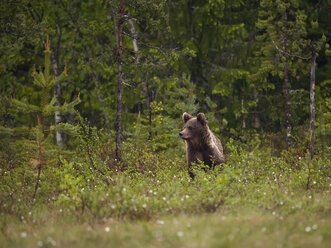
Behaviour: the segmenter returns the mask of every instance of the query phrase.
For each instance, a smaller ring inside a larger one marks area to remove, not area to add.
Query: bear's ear
[[[185,112],[182,117],[184,122],[185,123],[193,117],[189,114]]]
[[[207,124],[207,120],[204,114],[205,113],[200,113],[197,115],[197,119],[203,126]]]

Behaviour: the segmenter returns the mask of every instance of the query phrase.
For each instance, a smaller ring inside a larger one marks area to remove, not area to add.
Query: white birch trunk
[[[55,105],[59,106],[59,102],[58,98],[60,97],[61,91],[61,82],[57,82],[55,85],[55,92],[56,100]],[[58,75],[58,66],[54,53],[53,54],[52,52],[51,57],[52,62],[53,70],[56,78]],[[63,141],[62,134],[58,131],[56,131],[56,142],[58,146],[62,146],[63,145]],[[56,126],[61,123],[62,119],[59,111],[55,111],[54,116],[55,120],[55,124]]]

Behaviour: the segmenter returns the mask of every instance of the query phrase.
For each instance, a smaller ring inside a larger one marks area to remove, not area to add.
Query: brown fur
[[[193,179],[194,176],[190,169],[193,163],[196,163],[201,160],[204,164],[209,166],[221,164],[225,162],[222,145],[220,141],[210,130],[205,116],[203,113],[199,113],[196,118],[192,117],[192,116],[185,112],[183,115],[184,127],[183,131],[178,135],[184,140],[186,148],[187,161],[188,167],[188,171]]]

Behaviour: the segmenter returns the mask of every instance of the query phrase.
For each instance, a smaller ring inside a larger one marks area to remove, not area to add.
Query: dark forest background
[[[327,0],[277,1],[266,0],[262,1],[167,1],[163,0],[151,1],[139,0],[125,1],[123,17],[120,10],[120,1],[1,1],[1,56],[0,79],[1,101],[0,118],[2,127],[36,126],[37,118],[26,111],[20,112],[11,105],[12,97],[32,104],[40,104],[42,91],[35,88],[32,76],[34,68],[44,70],[44,56],[45,44],[48,36],[51,46],[50,72],[56,78],[66,67],[67,77],[56,83],[52,89],[56,97],[55,105],[73,101],[80,94],[81,102],[76,107],[81,116],[89,121],[92,126],[105,130],[111,140],[115,142],[115,123],[117,118],[118,76],[118,23],[122,22],[122,89],[121,138],[156,142],[165,149],[178,142],[176,129],[181,128],[181,114],[186,111],[192,114],[206,112],[212,130],[226,139],[230,137],[243,139],[249,134],[271,135],[271,143],[280,149],[293,145],[308,145],[310,110],[310,90],[312,54],[316,55],[315,124],[320,138],[327,135],[326,131],[330,126],[330,76],[331,64],[329,55],[330,31],[330,6]],[[57,114],[57,123],[74,123],[74,113]],[[70,137],[62,132],[56,143],[70,146]],[[47,125],[55,125],[55,116],[48,116]],[[49,101],[53,93],[48,96]]]

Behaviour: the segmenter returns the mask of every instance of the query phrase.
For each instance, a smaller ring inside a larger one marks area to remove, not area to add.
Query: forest
[[[3,0],[0,6],[0,247],[257,247],[331,247],[331,0],[46,0]],[[223,145],[225,162],[210,167],[199,160],[188,169],[185,144],[178,134],[184,129],[183,115],[186,111],[193,116],[204,112],[210,129]]]

